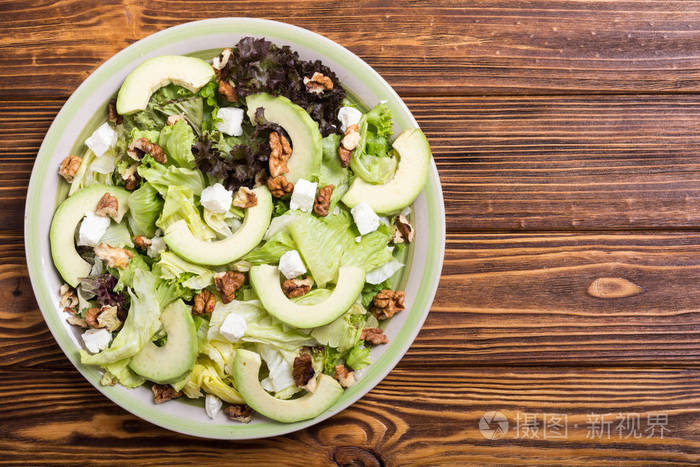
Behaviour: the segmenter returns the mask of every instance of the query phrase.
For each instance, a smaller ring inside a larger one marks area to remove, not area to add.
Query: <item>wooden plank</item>
[[[674,228],[700,228],[700,96],[587,96],[583,97],[511,97],[411,98],[406,101],[430,140],[441,177],[449,231],[486,230],[576,230]],[[7,230],[21,230],[25,190],[32,164],[44,135],[63,100],[0,101],[0,224]]]
[[[42,464],[106,463],[160,465],[170,459],[201,465],[228,463],[234,455],[237,462],[274,465],[362,465],[483,465],[487,463],[574,464],[675,465],[700,462],[696,428],[700,422],[700,371],[676,369],[587,369],[435,368],[428,366],[417,368],[398,368],[358,403],[327,421],[301,432],[271,439],[238,442],[206,440],[179,435],[144,422],[111,403],[73,371],[0,370],[0,417],[3,435],[0,440],[4,462]],[[504,437],[488,440],[479,430],[479,420],[489,411],[499,411],[510,423]],[[536,430],[525,431],[525,416],[535,417]],[[555,416],[560,417],[562,430],[553,432]]]
[[[700,233],[652,233],[583,234],[563,233],[517,234],[449,234],[441,284],[431,311],[421,332],[402,361],[407,364],[420,366],[426,362],[436,365],[633,365],[697,365],[700,355],[700,290],[696,285],[700,267]],[[0,235],[0,300],[3,304],[0,323],[0,367],[66,368],[71,366],[56,345],[34,301],[22,255],[21,235]]]
[[[342,44],[366,60],[403,95],[475,95],[503,93],[697,92],[700,88],[697,43],[700,38],[700,3],[696,1],[581,1],[573,3],[564,0],[458,2],[447,0],[427,3],[383,1],[335,2],[237,2],[234,9],[228,2],[95,2],[65,0],[56,2],[1,2],[0,9],[4,21],[0,29],[0,78],[4,82],[0,97],[67,96],[102,62],[135,41],[170,26],[192,20],[233,15],[275,19],[314,30]]]

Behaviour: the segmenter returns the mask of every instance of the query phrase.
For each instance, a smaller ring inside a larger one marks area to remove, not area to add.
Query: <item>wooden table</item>
[[[676,464],[700,462],[700,34],[700,2],[579,0],[392,2],[136,2],[63,0],[0,2],[0,450],[0,461],[25,463],[216,464],[234,463],[310,465],[356,465],[528,463],[545,464]],[[87,384],[58,349],[36,306],[25,266],[22,225],[25,192],[34,158],[47,128],[67,97],[100,63],[139,38],[186,21],[220,16],[260,16],[292,23],[319,32],[354,51],[382,74],[406,101],[431,141],[444,189],[447,215],[447,248],[441,286],[422,332],[396,369],[362,400],[328,421],[289,436],[249,442],[223,442],[191,438],[165,431],[126,413]],[[503,437],[478,428],[482,417],[492,410],[503,414],[510,427]]]

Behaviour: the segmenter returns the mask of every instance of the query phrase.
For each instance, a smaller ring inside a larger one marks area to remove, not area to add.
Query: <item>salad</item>
[[[415,233],[410,206],[425,185],[432,156],[427,141],[419,128],[405,129],[395,137],[391,109],[382,103],[368,109],[346,92],[335,73],[319,61],[303,61],[295,51],[260,38],[247,37],[209,61],[187,56],[161,56],[145,61],[130,73],[105,110],[106,120],[84,142],[82,154],[70,154],[60,163],[61,191],[50,229],[51,258],[64,281],[58,302],[69,323],[82,329],[81,363],[103,368],[102,385],[151,386],[156,405],[180,397],[202,399],[206,414],[213,419],[222,411],[232,420],[248,423],[255,412],[284,423],[313,418],[329,408],[371,363],[370,347],[389,343],[383,325],[404,307],[404,292],[394,286]]]

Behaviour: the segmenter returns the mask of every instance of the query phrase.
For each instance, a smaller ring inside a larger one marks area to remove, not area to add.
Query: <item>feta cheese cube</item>
[[[354,124],[359,124],[360,120],[362,116],[362,112],[355,108],[346,106],[347,107],[341,107],[338,113],[338,119],[341,123],[341,129],[344,133],[350,125],[351,126]]]
[[[94,212],[86,212],[83,220],[80,226],[77,245],[93,247],[98,245],[100,240],[108,228],[111,222],[109,218],[96,215]]]
[[[94,152],[97,157],[100,157],[112,147],[116,144],[117,139],[117,135],[116,133],[107,122],[105,122],[93,132],[91,136],[86,139],[85,143],[88,148]]]
[[[290,202],[290,209],[295,210],[300,210],[304,212],[309,212],[313,207],[316,194],[317,184],[304,179],[299,179],[295,185],[293,191]]]
[[[221,409],[223,404],[221,399],[216,396],[211,394],[207,394],[205,398],[205,408],[206,414],[210,417],[208,418],[214,419]]]
[[[106,349],[111,341],[112,335],[107,329],[102,328],[98,329],[87,329],[81,336],[83,341],[88,351],[94,354]]]
[[[295,278],[303,274],[307,271],[298,251],[296,250],[292,250],[283,254],[280,258],[279,265],[278,267],[281,273],[288,279]]]
[[[247,325],[245,319],[236,313],[230,313],[224,320],[220,327],[219,333],[228,340],[232,342],[237,342],[245,333],[247,329]]]
[[[151,239],[151,245],[147,249],[147,255],[152,258],[157,258],[160,254],[162,252],[166,250],[166,245],[163,237],[156,236]]]
[[[368,272],[365,278],[366,282],[370,284],[379,284],[393,276],[397,271],[403,267],[403,264],[398,261],[394,259],[375,269]]]
[[[365,202],[362,202],[351,209],[352,216],[360,234],[363,235],[375,231],[379,226],[380,222],[379,218],[369,205]]]
[[[225,188],[222,184],[218,183],[206,188],[201,192],[200,201],[201,205],[210,211],[216,213],[224,213],[228,211],[231,205],[233,197],[233,193]]]
[[[242,124],[244,117],[244,111],[242,108],[230,107],[223,107],[218,110],[217,117],[222,120],[215,125],[220,132],[233,136],[241,136],[243,132],[242,128]]]

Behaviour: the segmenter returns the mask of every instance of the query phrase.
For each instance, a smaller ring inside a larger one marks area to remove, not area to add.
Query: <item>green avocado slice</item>
[[[304,109],[282,96],[274,96],[264,93],[247,96],[246,101],[248,116],[251,122],[255,122],[255,113],[258,108],[263,108],[266,120],[281,126],[291,138],[292,154],[287,163],[289,171],[285,176],[288,181],[294,184],[301,178],[309,180],[313,177],[319,175],[322,157],[321,135],[317,124]]]
[[[342,199],[343,203],[351,208],[364,201],[378,214],[389,214],[394,213],[411,204],[424,188],[430,168],[431,152],[428,142],[422,131],[417,128],[406,130],[399,135],[392,145],[399,155],[400,159],[398,167],[392,179],[381,185],[370,184],[357,177],[352,184]]]
[[[262,387],[258,377],[261,361],[260,356],[256,353],[248,350],[238,349],[235,356],[233,374],[236,387],[248,405],[260,414],[277,421],[285,423],[289,423],[313,418],[319,415],[332,406],[340,397],[343,393],[343,389],[337,381],[328,375],[321,374],[318,381],[316,390],[298,398],[286,400],[278,399],[267,393]]]
[[[215,73],[210,64],[203,60],[193,57],[174,55],[165,55],[152,58],[143,62],[138,66],[127,76],[120,89],[117,98],[116,109],[119,114],[125,115],[145,109],[153,92],[170,83],[184,87],[191,91],[196,92],[214,78]]]
[[[78,254],[75,244],[75,230],[87,211],[95,211],[98,201],[108,192],[118,199],[118,212],[116,222],[120,222],[122,218],[128,209],[128,202],[129,192],[119,187],[97,184],[81,189],[63,201],[56,210],[51,225],[49,235],[53,262],[58,271],[66,282],[74,288],[79,284],[79,278],[88,276],[92,266]]]
[[[271,194],[266,186],[253,189],[257,197],[257,205],[248,209],[243,223],[239,229],[230,236],[221,240],[208,242],[198,239],[192,234],[184,220],[180,220],[167,227],[164,237],[164,240],[170,249],[179,256],[189,261],[203,265],[222,265],[235,261],[246,254],[260,243],[270,223],[273,206]]]
[[[131,359],[129,366],[134,372],[157,384],[168,384],[182,379],[193,368],[198,352],[198,343],[195,325],[189,308],[181,300],[177,300],[166,307],[160,316],[160,320],[167,334],[167,341],[162,347],[158,347],[152,342],[148,342],[141,351]]]
[[[330,323],[347,311],[355,302],[363,289],[365,277],[365,273],[362,268],[349,266],[340,267],[336,286],[330,296],[323,301],[314,305],[300,305],[288,299],[284,294],[280,286],[280,275],[277,267],[269,265],[258,265],[251,268],[249,275],[251,283],[258,297],[266,311],[281,321],[297,328],[313,328]]]

